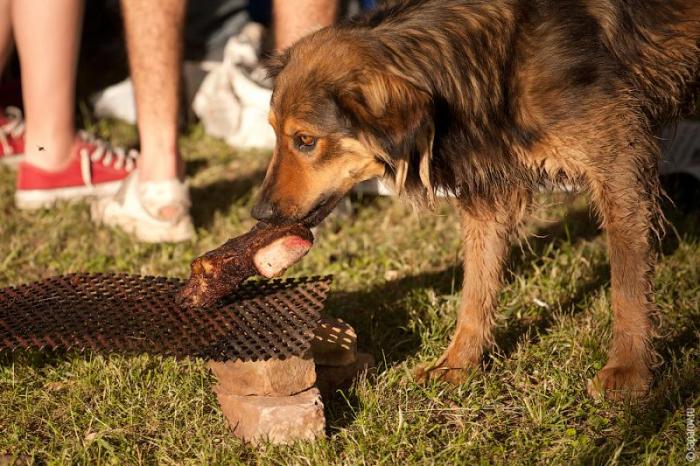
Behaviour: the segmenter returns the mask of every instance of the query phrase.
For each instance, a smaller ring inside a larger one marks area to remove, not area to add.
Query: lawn
[[[665,361],[655,372],[655,382],[648,399],[634,403],[593,402],[585,394],[586,381],[604,364],[611,323],[609,281],[605,237],[596,227],[581,197],[560,194],[543,196],[527,228],[535,235],[526,243],[514,245],[496,333],[497,346],[484,359],[484,368],[461,386],[415,384],[411,374],[416,365],[438,356],[447,344],[454,322],[461,278],[457,221],[448,205],[441,205],[433,212],[416,212],[408,205],[391,198],[352,197],[353,215],[333,217],[320,228],[316,247],[290,274],[333,274],[336,278],[326,311],[355,325],[361,350],[371,352],[378,362],[377,374],[357,382],[351,390],[326,401],[328,439],[316,443],[248,448],[229,435],[211,388],[212,378],[202,361],[143,356],[20,353],[0,355],[0,464],[19,462],[98,464],[415,464],[685,464],[687,408],[700,409],[700,218],[699,197],[695,197],[686,213],[668,208],[673,227],[664,243],[655,280],[660,336],[653,342]],[[197,241],[175,245],[140,245],[121,232],[91,225],[87,204],[60,205],[55,210],[24,213],[13,208],[14,173],[0,167],[0,287],[59,274],[80,271],[186,276],[190,259],[253,226],[249,213],[269,152],[234,152],[195,127],[181,138],[192,188]],[[134,128],[98,120],[89,128],[115,142],[134,142]]]

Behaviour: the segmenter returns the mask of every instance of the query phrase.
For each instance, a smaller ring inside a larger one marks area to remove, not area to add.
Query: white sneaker
[[[115,118],[132,124],[136,124],[136,109],[133,85],[131,79],[127,78],[100,91],[91,96],[90,100],[92,104],[95,115],[99,118]]]
[[[137,168],[123,183],[118,193],[114,197],[93,201],[91,208],[91,215],[94,222],[120,228],[126,232],[135,236],[139,241],[150,243],[189,241],[194,237],[194,229],[189,211],[190,202],[187,184],[176,179],[163,181],[139,182]]]

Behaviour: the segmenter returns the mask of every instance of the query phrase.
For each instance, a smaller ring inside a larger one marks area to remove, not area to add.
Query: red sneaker
[[[5,109],[0,109],[0,164],[15,166],[22,160],[24,152],[24,124],[21,111],[15,107],[8,107]]]
[[[69,166],[59,172],[47,171],[25,162],[20,162],[15,195],[15,205],[21,209],[34,209],[52,206],[56,201],[80,199],[88,197],[102,197],[113,196],[119,189],[122,181],[136,168],[136,159],[138,155],[135,151],[126,152],[120,148],[112,149],[104,142],[93,138],[85,133],[81,132],[74,143],[72,157]]]

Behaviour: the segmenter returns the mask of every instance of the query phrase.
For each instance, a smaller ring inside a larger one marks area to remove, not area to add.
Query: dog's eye
[[[300,135],[295,137],[295,144],[298,149],[303,152],[308,152],[312,151],[315,147],[317,142],[317,138],[312,136],[306,135]]]

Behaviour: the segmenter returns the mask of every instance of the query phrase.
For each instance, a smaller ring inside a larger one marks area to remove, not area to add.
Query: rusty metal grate
[[[188,310],[175,304],[176,294],[184,283],[181,279],[158,277],[145,277],[122,274],[72,274],[0,290],[0,350],[39,349],[114,352],[126,354],[148,353],[179,357],[198,357],[217,360],[239,359],[246,360],[263,360],[304,354],[308,349],[332,280],[330,276],[264,281],[249,281],[214,307],[206,310]]]

